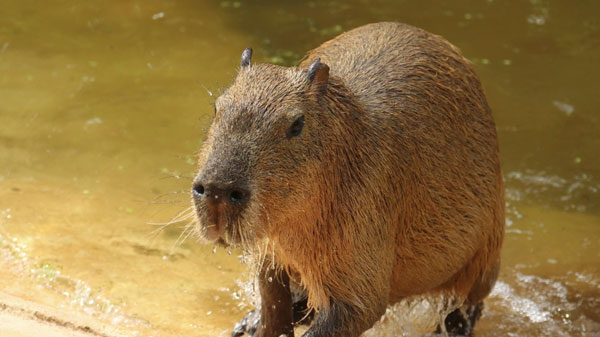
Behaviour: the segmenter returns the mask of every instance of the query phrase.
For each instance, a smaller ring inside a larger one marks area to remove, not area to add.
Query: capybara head
[[[329,68],[318,60],[314,61],[309,69],[283,67],[269,64],[250,64],[252,50],[247,48],[242,55],[241,67],[233,84],[215,101],[215,117],[205,142],[200,152],[199,171],[194,181],[192,194],[198,221],[197,231],[202,238],[223,243],[245,246],[269,235],[274,226],[280,225],[287,217],[300,214],[312,192],[313,185],[308,177],[317,170],[323,149],[322,142],[326,141],[328,131],[323,116],[325,112],[320,99],[326,89],[329,75]]]

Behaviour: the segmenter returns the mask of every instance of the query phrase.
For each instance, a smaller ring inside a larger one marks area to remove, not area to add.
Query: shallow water
[[[294,64],[307,50],[345,30],[372,21],[393,20],[409,23],[445,36],[471,59],[483,82],[498,125],[507,192],[507,231],[500,277],[476,331],[476,336],[588,336],[600,334],[600,93],[600,1],[535,0],[507,3],[499,1],[439,1],[259,2],[125,1],[83,2],[70,0],[45,2],[4,0],[0,14],[0,291],[45,304],[84,312],[111,323],[115,330],[139,336],[222,336],[249,309],[241,286],[248,278],[235,250],[232,254],[197,244],[193,238],[177,243],[185,221],[177,222],[155,236],[153,223],[167,222],[189,206],[188,190],[194,170],[195,155],[212,117],[211,98],[232,81],[243,48],[254,46],[254,61]],[[402,334],[395,327],[381,326],[378,335]]]

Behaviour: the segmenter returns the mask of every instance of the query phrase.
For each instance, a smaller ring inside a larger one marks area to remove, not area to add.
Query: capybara
[[[197,215],[197,233],[205,239],[239,247],[253,257],[261,304],[235,327],[233,335],[294,336],[293,326],[302,318],[311,324],[303,337],[359,336],[380,318],[388,306],[412,295],[445,296],[453,304],[439,330],[468,335],[482,308],[482,300],[487,296],[497,279],[504,228],[504,199],[496,128],[478,77],[467,60],[446,40],[423,30],[399,23],[374,23],[351,30],[310,51],[297,68],[251,63],[252,49],[245,49],[235,82],[215,101],[215,117],[199,156],[199,169],[192,192]]]

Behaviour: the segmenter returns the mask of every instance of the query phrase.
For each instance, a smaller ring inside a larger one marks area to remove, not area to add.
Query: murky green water
[[[352,1],[348,2],[236,1],[22,1],[4,0],[0,6],[0,291],[57,307],[86,312],[114,325],[116,331],[145,336],[222,336],[248,309],[239,285],[248,279],[236,256],[188,241],[175,245],[185,221],[179,221],[154,237],[152,223],[167,221],[189,205],[188,189],[194,169],[194,157],[212,117],[210,91],[217,93],[233,79],[242,49],[253,45],[256,61],[293,64],[307,51],[340,32],[365,23],[386,20],[404,21],[447,37],[471,59],[481,77],[497,122],[507,189],[508,223],[501,275],[476,332],[478,336],[515,335],[589,336],[600,334],[600,94],[600,1],[499,1]]]

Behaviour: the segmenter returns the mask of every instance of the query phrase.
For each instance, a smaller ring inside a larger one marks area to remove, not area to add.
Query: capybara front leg
[[[256,336],[261,337],[278,337],[282,335],[289,337],[294,337],[293,326],[292,297],[289,284],[289,277],[286,271],[279,271],[269,263],[265,262],[258,276],[258,281],[261,299],[260,312],[260,321],[256,329]]]
[[[289,285],[292,303],[292,326],[303,325],[309,325],[315,314],[314,310],[308,307],[307,298],[308,294],[303,290],[293,285]],[[261,316],[263,313],[261,300],[259,300],[254,310],[247,313],[235,326],[231,335],[233,337],[239,337],[245,335],[251,337],[257,336],[258,329],[261,324]],[[283,290],[288,289],[288,284],[284,284],[288,276],[284,271],[276,273],[277,279],[273,277],[272,282],[277,280],[275,287],[279,286],[284,288],[277,291],[281,292],[286,292]],[[286,311],[289,310],[284,307],[281,297],[276,301],[282,301],[277,303],[272,313],[266,312],[263,314],[272,316],[279,314],[281,318],[281,313],[274,312],[282,309]],[[270,293],[269,297],[274,298],[273,294],[276,289],[268,283],[265,284],[265,295]],[[262,280],[269,280],[270,275],[264,275]],[[287,298],[287,294],[283,294],[283,298]],[[281,325],[281,322],[274,325]],[[287,334],[291,337],[293,335]],[[281,282],[283,279],[284,283]]]

